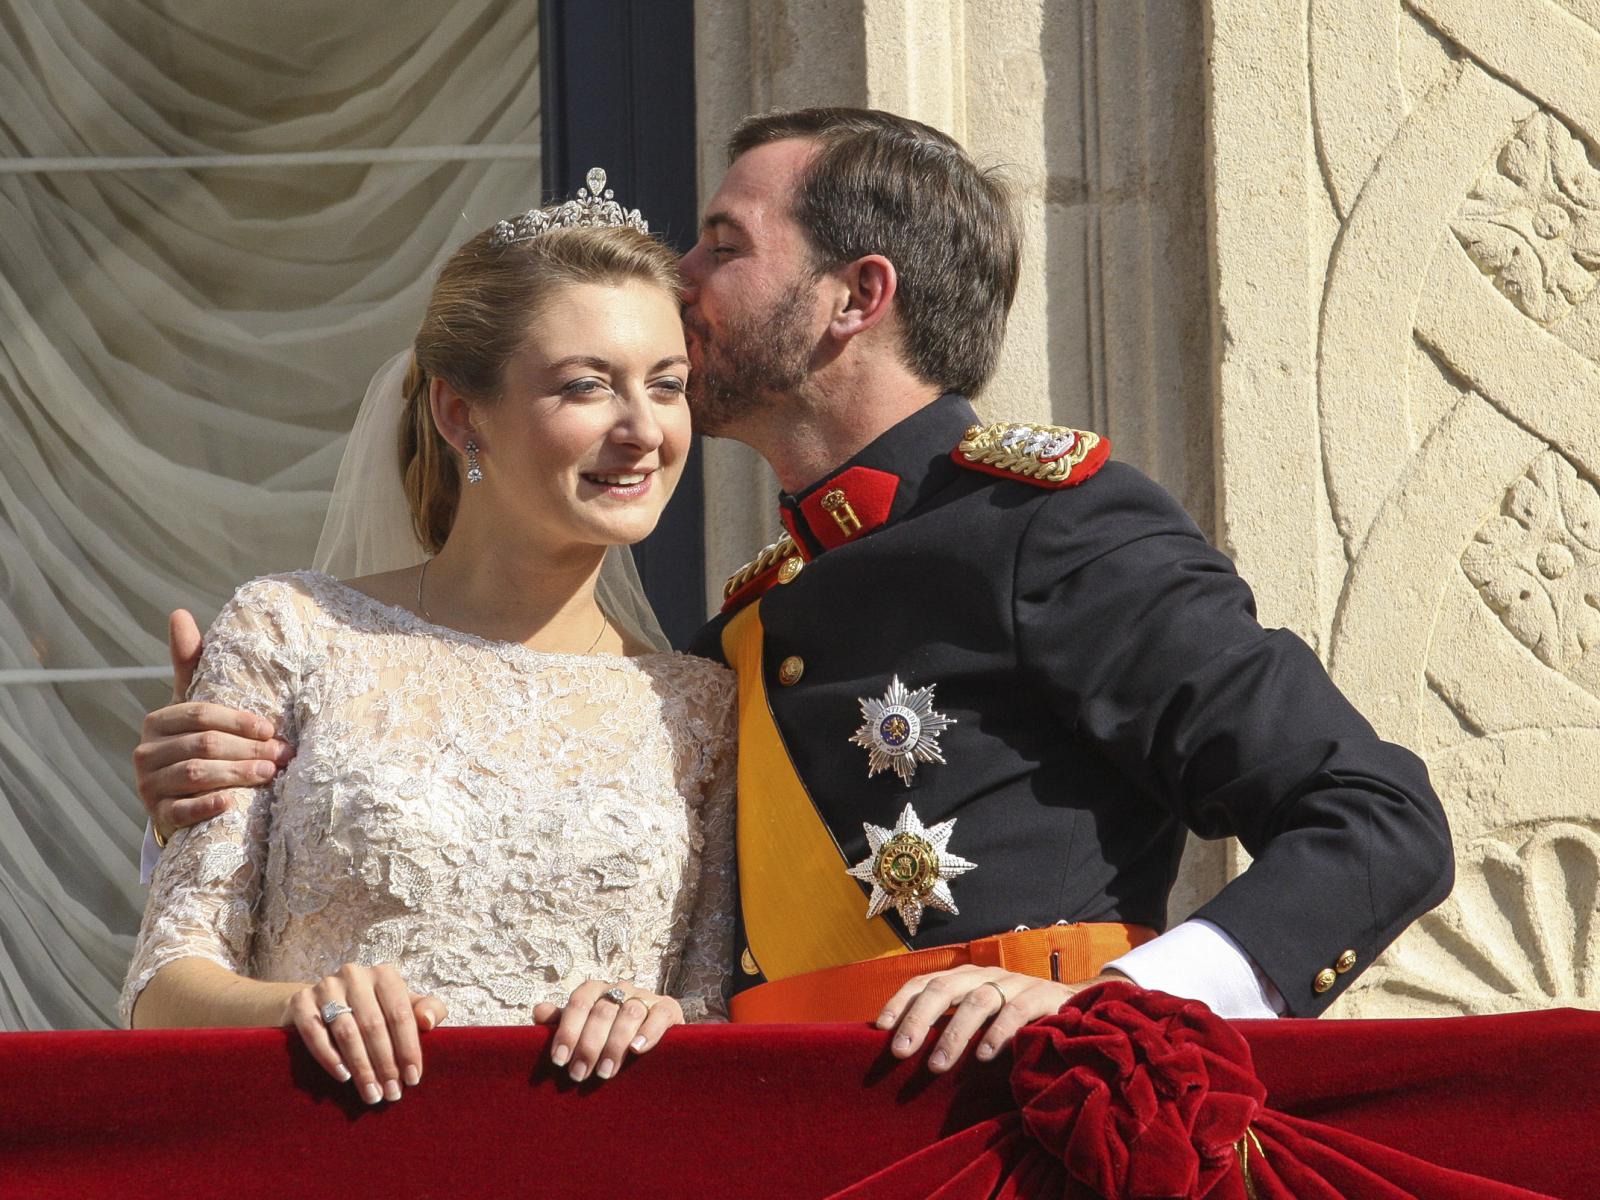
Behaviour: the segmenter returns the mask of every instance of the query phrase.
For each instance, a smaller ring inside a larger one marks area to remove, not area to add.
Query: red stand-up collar
[[[901,421],[824,479],[800,491],[780,496],[780,515],[785,527],[807,560],[860,539],[903,516],[962,472],[949,459],[950,450],[976,418],[968,402],[958,394],[946,393]]]
[[[812,491],[800,501],[797,510],[784,510],[786,523],[790,520],[802,521],[811,534],[811,539],[795,539],[802,542],[815,540],[824,549],[832,549],[865,535],[889,520],[900,481],[899,477],[889,472],[859,465],[847,469]]]

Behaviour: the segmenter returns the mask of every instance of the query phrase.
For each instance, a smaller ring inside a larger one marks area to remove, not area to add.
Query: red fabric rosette
[[[1265,1103],[1265,1090],[1256,1079],[1246,1041],[1203,1004],[1113,981],[1079,993],[1053,1017],[1026,1027],[1016,1035],[1012,1084],[1024,1128],[1042,1148],[1063,1163],[1069,1183],[1064,1195],[1155,1200],[1212,1197],[1227,1176],[1240,1176],[1239,1146]]]
[[[969,1127],[838,1193],[835,1200],[1020,1200],[1037,1197],[1076,1200],[1550,1200],[1539,1193],[1437,1166],[1338,1129],[1270,1110],[1245,1038],[1203,1004],[1111,981],[1077,993],[1058,1013],[1023,1028],[1014,1039],[1011,1083],[1018,1110]]]

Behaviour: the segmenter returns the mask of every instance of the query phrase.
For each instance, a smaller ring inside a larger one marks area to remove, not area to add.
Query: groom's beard
[[[684,322],[699,350],[699,362],[690,379],[689,402],[697,433],[721,437],[743,417],[776,408],[784,397],[799,390],[809,374],[813,340],[807,327],[812,298],[809,290],[797,288],[778,301],[769,312],[727,321],[716,337],[696,316],[687,313]]]

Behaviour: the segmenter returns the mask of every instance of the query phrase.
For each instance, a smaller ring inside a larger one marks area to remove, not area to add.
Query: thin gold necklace
[[[431,559],[425,559],[420,568],[419,573],[415,605],[420,615],[431,624],[438,624],[423,603],[423,590],[426,571]],[[606,630],[608,623],[604,613],[596,601],[596,609],[601,618],[600,626],[593,640],[582,654],[586,656],[593,653]]]

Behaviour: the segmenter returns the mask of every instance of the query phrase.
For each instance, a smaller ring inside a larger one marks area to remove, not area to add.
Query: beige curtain
[[[298,0],[0,0],[0,1029],[86,1027],[109,1023],[144,899],[135,864],[143,820],[127,760],[145,710],[165,697],[165,612],[186,605],[206,622],[241,580],[309,563],[344,440],[369,374],[411,338],[434,266],[470,232],[538,200],[537,11],[532,0],[405,2]]]

